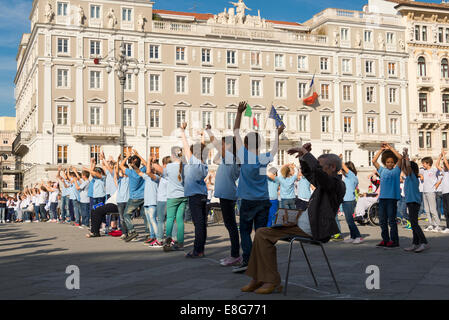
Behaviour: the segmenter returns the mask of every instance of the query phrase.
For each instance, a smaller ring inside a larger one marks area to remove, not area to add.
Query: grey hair
[[[323,154],[317,159],[325,159],[327,165],[335,165],[336,169],[335,168],[336,172],[339,172],[342,168],[342,161],[339,156],[338,156],[335,154]]]
[[[278,171],[277,168],[273,167],[269,168],[268,171],[274,175],[277,174]]]

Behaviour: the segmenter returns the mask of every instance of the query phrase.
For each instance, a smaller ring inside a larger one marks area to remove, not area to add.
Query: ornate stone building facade
[[[247,100],[260,127],[254,127],[250,118],[244,118],[243,129],[265,131],[267,141],[274,132],[274,123],[268,116],[271,106],[275,106],[287,127],[275,165],[291,161],[285,150],[301,141],[312,141],[315,152],[341,153],[359,167],[368,170],[372,156],[380,141],[386,140],[398,147],[409,146],[408,113],[408,89],[409,57],[405,47],[406,28],[401,17],[396,14],[371,11],[369,4],[361,11],[326,9],[302,24],[264,19],[260,12],[249,16],[247,9],[258,2],[240,0],[219,14],[187,13],[153,9],[154,3],[146,0],[60,1],[34,0],[31,12],[31,33],[23,35],[17,56],[16,103],[18,135],[14,143],[14,150],[25,162],[35,164],[25,173],[25,185],[47,176],[60,164],[84,165],[102,149],[107,154],[118,154],[120,126],[120,86],[116,75],[106,71],[113,58],[118,56],[120,44],[125,42],[125,54],[137,60],[136,73],[128,73],[125,90],[124,113],[126,144],[135,148],[143,155],[153,154],[161,157],[169,154],[171,146],[180,144],[176,129],[183,120],[189,123],[191,138],[199,139],[198,130],[209,123],[220,135],[231,134],[239,100]],[[316,105],[310,107],[302,104],[312,79],[319,97]]]

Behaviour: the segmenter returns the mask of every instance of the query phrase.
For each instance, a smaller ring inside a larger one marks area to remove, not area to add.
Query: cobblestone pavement
[[[229,267],[219,266],[219,260],[230,253],[228,235],[224,226],[215,224],[208,227],[208,237],[206,247],[206,259],[187,260],[182,252],[165,253],[160,249],[145,247],[142,241],[126,243],[118,238],[106,236],[99,238],[87,239],[85,235],[87,230],[64,224],[46,223],[0,224],[0,299],[189,299],[248,300],[279,299],[449,299],[449,235],[438,233],[426,233],[431,249],[422,253],[408,253],[400,249],[387,250],[375,248],[380,238],[380,228],[368,226],[359,228],[366,240],[364,244],[357,245],[332,242],[325,245],[326,251],[335,273],[342,293],[337,294],[320,249],[306,246],[320,286],[315,287],[299,245],[295,245],[289,281],[288,295],[276,294],[262,296],[251,293],[241,293],[239,289],[250,280],[243,274],[234,274]],[[64,286],[68,276],[65,272],[68,265],[77,265],[80,270],[80,290],[69,290]],[[365,283],[367,278],[366,267],[376,265],[380,270],[380,290],[367,290]],[[278,259],[279,269],[284,279],[288,250],[287,243],[279,243],[278,248]],[[399,227],[401,247],[409,246],[412,232]],[[186,251],[193,246],[193,224],[186,224]],[[143,239],[143,224],[141,219],[135,219],[138,231]],[[341,216],[343,235],[348,236],[348,229]]]

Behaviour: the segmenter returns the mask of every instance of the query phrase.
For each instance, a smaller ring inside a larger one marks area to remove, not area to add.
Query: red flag
[[[253,126],[259,128],[259,125],[256,118],[254,116],[253,118]]]
[[[306,97],[308,98],[303,99],[303,102],[304,104],[309,106],[314,104],[316,101],[318,97],[318,94],[315,92],[313,92],[312,96]]]

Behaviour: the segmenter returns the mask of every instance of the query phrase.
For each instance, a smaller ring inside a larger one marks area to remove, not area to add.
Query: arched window
[[[426,76],[426,67],[425,58],[421,56],[421,57],[418,58],[418,75],[421,77]]]
[[[447,78],[449,77],[448,60],[445,58],[444,57],[441,61],[441,77],[443,78]]]

